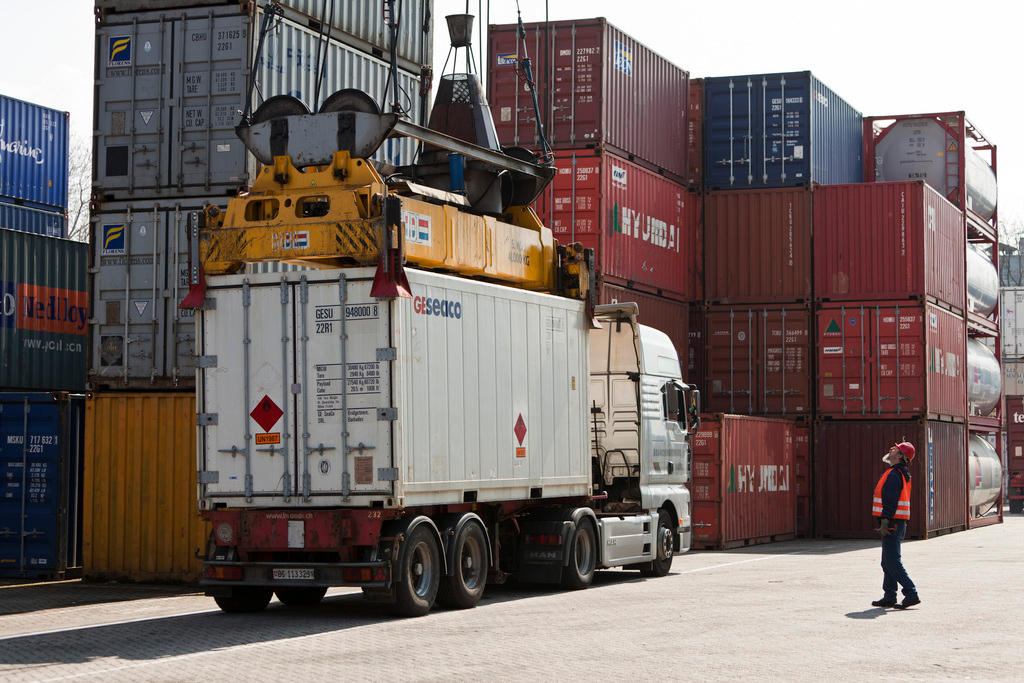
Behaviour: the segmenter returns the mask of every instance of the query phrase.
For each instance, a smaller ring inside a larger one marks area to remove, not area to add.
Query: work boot
[[[921,603],[921,600],[917,595],[905,597],[901,604],[894,605],[898,609],[906,609],[910,607]]]
[[[882,599],[873,601],[871,604],[875,607],[881,607],[885,608],[894,607],[898,606],[895,598],[888,599],[884,598]]]

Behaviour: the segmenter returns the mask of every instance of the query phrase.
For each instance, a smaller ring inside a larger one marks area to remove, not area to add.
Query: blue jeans
[[[890,521],[890,526],[895,525],[895,527],[889,535],[882,537],[882,554],[881,563],[884,573],[883,588],[885,600],[895,600],[897,596],[898,585],[902,586],[904,597],[917,597],[917,591],[915,586],[903,566],[901,559],[901,542],[905,537],[907,522],[903,520]]]

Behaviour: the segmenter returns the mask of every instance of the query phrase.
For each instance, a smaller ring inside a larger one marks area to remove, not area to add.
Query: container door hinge
[[[215,484],[219,483],[219,471],[198,471],[198,484]]]
[[[207,355],[205,356],[199,356],[197,360],[197,367],[202,368],[213,368],[217,367],[217,355]]]
[[[398,481],[398,468],[378,468],[377,475],[377,479],[380,481]]]
[[[197,425],[203,426],[218,425],[218,413],[199,413],[197,416]]]
[[[377,414],[378,421],[395,421],[397,418],[397,408],[391,407],[383,408],[378,409]]]
[[[376,351],[376,360],[381,361],[394,361],[397,357],[397,352],[395,348],[378,348]]]

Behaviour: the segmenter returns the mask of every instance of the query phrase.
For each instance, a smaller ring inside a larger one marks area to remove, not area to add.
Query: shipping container
[[[814,316],[805,305],[751,305],[742,306],[710,306],[705,313],[705,385],[704,406],[710,411],[810,419],[813,406],[813,366],[814,354],[812,348]]]
[[[912,489],[907,538],[927,538],[946,532],[964,529],[966,524],[966,452],[965,429],[962,423],[919,420],[883,421],[857,421],[835,420],[815,424],[814,461],[814,522],[816,535],[837,538],[878,538],[878,518],[872,517],[871,508],[874,488],[886,467],[881,458],[895,442],[909,441],[915,445],[917,454],[910,468]]]
[[[802,537],[812,537],[813,531],[812,504],[813,500],[812,491],[813,478],[812,471],[812,428],[810,422],[794,423],[794,474],[793,479],[794,485],[796,524],[796,533]]]
[[[81,566],[81,546],[82,478],[84,423],[84,397],[60,393],[0,393],[0,484],[3,488],[0,498],[0,578],[64,578]]]
[[[688,73],[600,18],[526,24],[526,51],[533,63],[541,117],[550,146],[554,149],[578,149],[586,147],[605,149],[683,182],[687,174]],[[520,74],[519,61],[524,55],[516,24],[489,26],[487,94],[500,144],[540,149],[531,95]]]
[[[259,63],[252,67],[260,23],[235,5],[111,15],[96,30],[96,74],[94,162],[94,188],[100,201],[234,194],[254,180],[257,163],[234,132],[247,98],[248,74],[255,68],[259,88],[253,98],[290,94],[315,111],[327,96],[342,88],[362,89],[379,102],[384,102],[389,64],[346,45],[330,41],[323,63],[323,75],[317,103],[317,58],[320,41],[315,30],[281,19],[277,28],[267,36]],[[415,147],[412,138],[389,139],[373,158],[398,164],[411,162]],[[419,74],[399,70],[399,85],[414,122],[420,122]]]
[[[971,337],[967,341],[967,385],[968,407],[971,416],[991,417],[999,405],[1002,394],[1002,371],[998,360],[990,348],[980,339]]]
[[[18,231],[0,230],[0,388],[8,390],[80,392],[84,390],[88,328],[87,271],[87,245],[74,241],[45,237]]]
[[[1003,392],[1004,396],[1024,396],[1024,361],[1009,361],[1005,360],[1000,363],[1002,368],[1003,378]]]
[[[789,539],[795,536],[795,497],[793,487],[794,453],[794,424],[785,420],[718,414],[704,417],[700,428],[693,437],[692,492],[694,530],[691,543],[693,549],[722,549]]]
[[[1002,352],[1002,357],[1010,359],[1024,359],[1024,287],[1001,287],[1000,292],[1000,313],[999,318]]]
[[[688,315],[689,304],[608,283],[603,283],[599,290],[598,301],[603,304],[634,302],[638,304],[639,311],[638,322],[663,332],[668,335],[676,349],[679,360],[688,358],[689,342]],[[681,368],[684,381],[691,383],[685,368]]]
[[[694,385],[706,396],[706,344],[705,329],[706,307],[701,303],[690,303],[689,308],[688,337],[689,341],[685,372],[683,374],[684,378],[689,384]]]
[[[22,231],[49,237],[66,238],[66,229],[67,219],[65,210],[45,210],[6,202],[0,199],[0,229],[15,230]]]
[[[1011,513],[1018,514],[1024,511],[1024,395],[1007,395],[1005,401],[1005,456],[1007,480],[1007,491]]]
[[[556,152],[557,173],[550,187],[535,204],[535,210],[560,243],[580,242],[595,249],[597,270],[606,279],[613,279],[626,286],[685,300],[700,298],[701,268],[700,196],[680,185],[615,155],[583,149]]]
[[[924,180],[982,226],[994,224],[997,201],[996,149],[966,117],[962,111],[930,114],[867,117],[863,121],[864,161],[864,181]]]
[[[69,115],[65,112],[51,109],[0,94],[0,200],[8,203],[12,200],[46,210],[65,210],[68,203]]]
[[[813,222],[812,191],[806,188],[708,192],[704,197],[704,299],[716,303],[789,303],[812,300],[812,242]]]
[[[704,78],[704,182],[707,189],[741,189],[860,182],[862,174],[862,115],[809,72],[799,72]]]
[[[689,111],[686,123],[687,127],[687,166],[686,183],[692,189],[700,189],[703,185],[703,143],[704,101],[704,79],[690,79],[688,101]]]
[[[384,17],[385,3],[379,0],[282,0],[276,0],[284,17],[315,32],[325,31],[333,39],[380,58],[389,59],[391,52],[391,37]],[[433,0],[401,0],[400,8],[397,58],[402,69],[417,71],[421,65],[432,65],[432,48]],[[102,21],[112,21],[114,13],[180,9],[184,7],[197,8],[211,8],[227,5],[239,6],[238,0],[96,0],[97,13]],[[258,3],[252,3],[248,6],[255,8]]]
[[[964,420],[966,408],[966,343],[964,318],[932,303],[868,301],[821,305],[817,312],[817,333],[818,415],[842,418],[909,418],[921,416],[957,420]]]
[[[931,299],[945,302],[962,311],[965,306],[964,266],[966,245],[962,212],[922,181],[897,183],[867,183],[820,186],[814,190],[814,233],[815,297],[825,301],[851,301],[873,299]]]
[[[218,202],[221,209],[226,207],[227,199],[190,198],[106,203],[92,218],[90,290],[91,328],[88,381],[93,389],[129,390],[191,388],[194,384],[194,311],[177,307],[188,291],[188,212],[201,209],[205,204]]]
[[[195,462],[196,428],[195,396],[190,393],[149,393],[95,393],[86,402],[86,446],[84,528],[84,576],[97,580],[172,581],[195,581],[201,565],[195,555],[196,548],[204,552],[210,526],[199,518],[196,501],[197,481]]]

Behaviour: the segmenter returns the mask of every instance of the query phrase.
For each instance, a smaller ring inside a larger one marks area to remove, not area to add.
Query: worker
[[[901,542],[905,536],[907,524],[910,516],[911,478],[908,467],[915,457],[915,447],[909,442],[901,442],[892,446],[882,459],[888,468],[878,481],[873,494],[872,515],[880,519],[879,532],[882,538],[882,553],[881,564],[884,573],[883,586],[884,595],[881,599],[872,602],[872,606],[905,609],[921,602],[914,584],[908,575],[901,561]],[[904,598],[901,604],[897,602],[898,585],[902,587]]]

